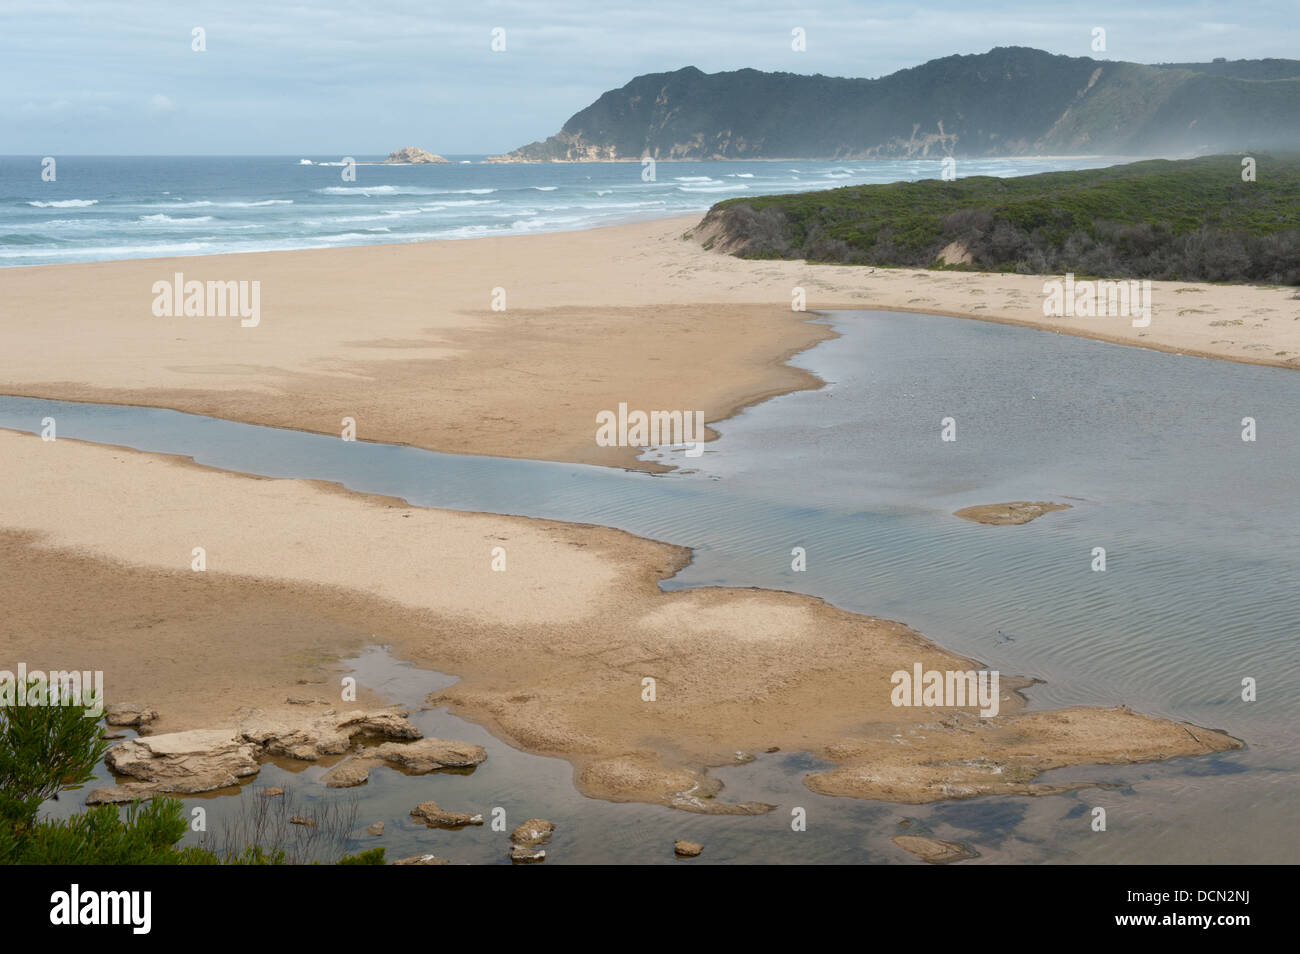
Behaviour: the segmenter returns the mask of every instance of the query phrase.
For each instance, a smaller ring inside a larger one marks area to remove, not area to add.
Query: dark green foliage
[[[87,716],[85,708],[77,705],[10,705],[0,705],[0,827],[19,832],[32,823],[41,803],[68,785],[80,784],[91,779],[94,767],[103,756],[108,744],[96,719]],[[43,691],[43,684],[34,679],[29,682],[29,699],[35,699],[38,687]]]
[[[336,864],[343,865],[385,865],[385,850],[382,846],[353,855],[341,857]]]
[[[1257,155],[1256,182],[1243,182],[1241,156],[1216,156],[1177,161],[1153,160],[1094,170],[1049,173],[1008,179],[980,177],[850,187],[820,192],[727,200],[712,207],[704,225],[720,229],[737,255],[756,258],[803,258],[810,261],[889,266],[931,266],[950,243],[958,243],[972,256],[972,269],[1043,274],[1066,272],[1111,277],[1300,284],[1300,155]]]

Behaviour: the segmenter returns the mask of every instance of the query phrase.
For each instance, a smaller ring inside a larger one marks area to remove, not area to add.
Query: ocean
[[[0,157],[0,267],[407,242],[574,230],[622,222],[704,212],[715,202],[732,197],[829,189],[849,185],[942,177],[941,159],[819,162],[797,160],[657,163],[652,181],[645,181],[642,163],[504,164],[483,162],[484,156],[455,156],[449,165],[371,165],[383,157],[356,156],[355,181],[346,181],[340,156],[234,157],[54,157],[54,181],[43,180],[44,156]],[[1011,176],[1113,165],[1123,158],[958,160],[957,176]]]

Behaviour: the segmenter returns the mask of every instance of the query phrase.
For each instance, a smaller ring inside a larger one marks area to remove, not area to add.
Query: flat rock
[[[398,766],[414,774],[422,774],[442,768],[461,768],[477,766],[487,759],[487,752],[480,746],[462,742],[430,738],[425,738],[407,743],[385,743],[368,750],[367,755]]]
[[[413,856],[401,859],[392,863],[395,865],[449,865],[449,860],[439,858],[431,854]]]
[[[382,822],[377,822],[370,825],[365,829],[367,833],[374,836],[382,836],[385,829],[385,824]]]
[[[93,789],[86,797],[85,804],[89,806],[104,804],[117,804],[133,802],[137,799],[147,800],[160,791],[156,783],[142,782],[129,782],[121,784]]]
[[[136,703],[128,702],[108,703],[105,708],[105,720],[108,725],[119,726],[141,726],[146,725],[154,721],[159,717],[159,713],[151,707]]]
[[[285,793],[284,789],[280,787],[268,787],[260,793],[263,797],[270,797],[283,796]]]
[[[278,716],[269,716],[259,710],[252,710],[246,713],[238,731],[240,739],[259,745],[268,755],[279,755],[312,762],[325,755],[344,754],[354,738],[420,739],[421,732],[405,718],[405,712],[386,709],[369,711],[355,710],[340,714],[323,713],[313,717],[291,720]]]
[[[313,828],[317,827],[317,823],[315,819],[300,815],[293,815],[289,820],[289,824],[299,825]]]
[[[513,863],[520,864],[537,863],[544,862],[547,852],[543,849],[538,849],[522,846],[514,846],[510,852],[510,858]]]
[[[514,844],[522,846],[532,846],[549,841],[555,829],[554,824],[545,820],[534,818],[526,821],[517,826],[510,835],[510,839]]]
[[[352,758],[337,764],[326,771],[320,780],[328,787],[355,787],[366,783],[373,768],[377,767],[382,764],[379,760],[367,758]]]
[[[422,802],[410,812],[411,816],[422,820],[430,827],[448,829],[456,829],[471,825],[483,825],[483,818],[481,814],[473,814],[445,811],[433,801]]]
[[[926,862],[933,864],[945,864],[956,861],[977,857],[978,853],[966,845],[927,837],[912,835],[901,835],[892,839],[897,846]]]
[[[229,730],[190,730],[128,740],[109,748],[105,758],[106,764],[115,772],[143,782],[154,783],[157,792],[198,793],[236,785],[239,779],[258,774],[257,747],[237,738]]]
[[[703,852],[703,845],[692,841],[684,840],[675,840],[674,847],[674,852],[677,856],[684,857],[697,857]]]

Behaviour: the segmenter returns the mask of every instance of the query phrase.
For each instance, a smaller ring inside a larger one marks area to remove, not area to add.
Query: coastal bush
[[[1092,170],[1050,173],[1006,179],[987,177],[856,186],[811,193],[730,199],[713,206],[706,219],[736,255],[758,258],[801,258],[814,262],[908,267],[934,265],[943,249],[956,241],[970,254],[971,264],[944,267],[1040,274],[1072,271],[1101,277],[1300,284],[1300,155],[1257,156],[1258,181],[1242,182],[1240,156],[1216,156],[1177,161],[1153,160]]]
[[[79,705],[20,705],[12,698],[0,704],[0,830],[11,839],[18,838],[33,825],[41,804],[67,786],[84,783],[92,778],[94,768],[107,750],[108,743],[95,719],[86,717],[86,709]],[[37,692],[44,693],[44,683],[32,678],[27,687],[28,698],[39,698]]]

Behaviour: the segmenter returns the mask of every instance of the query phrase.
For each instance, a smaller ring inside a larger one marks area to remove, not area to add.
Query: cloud
[[[177,106],[175,102],[171,97],[161,94],[155,94],[150,98],[149,105],[151,111],[156,114],[164,114],[173,113],[177,110]]]

